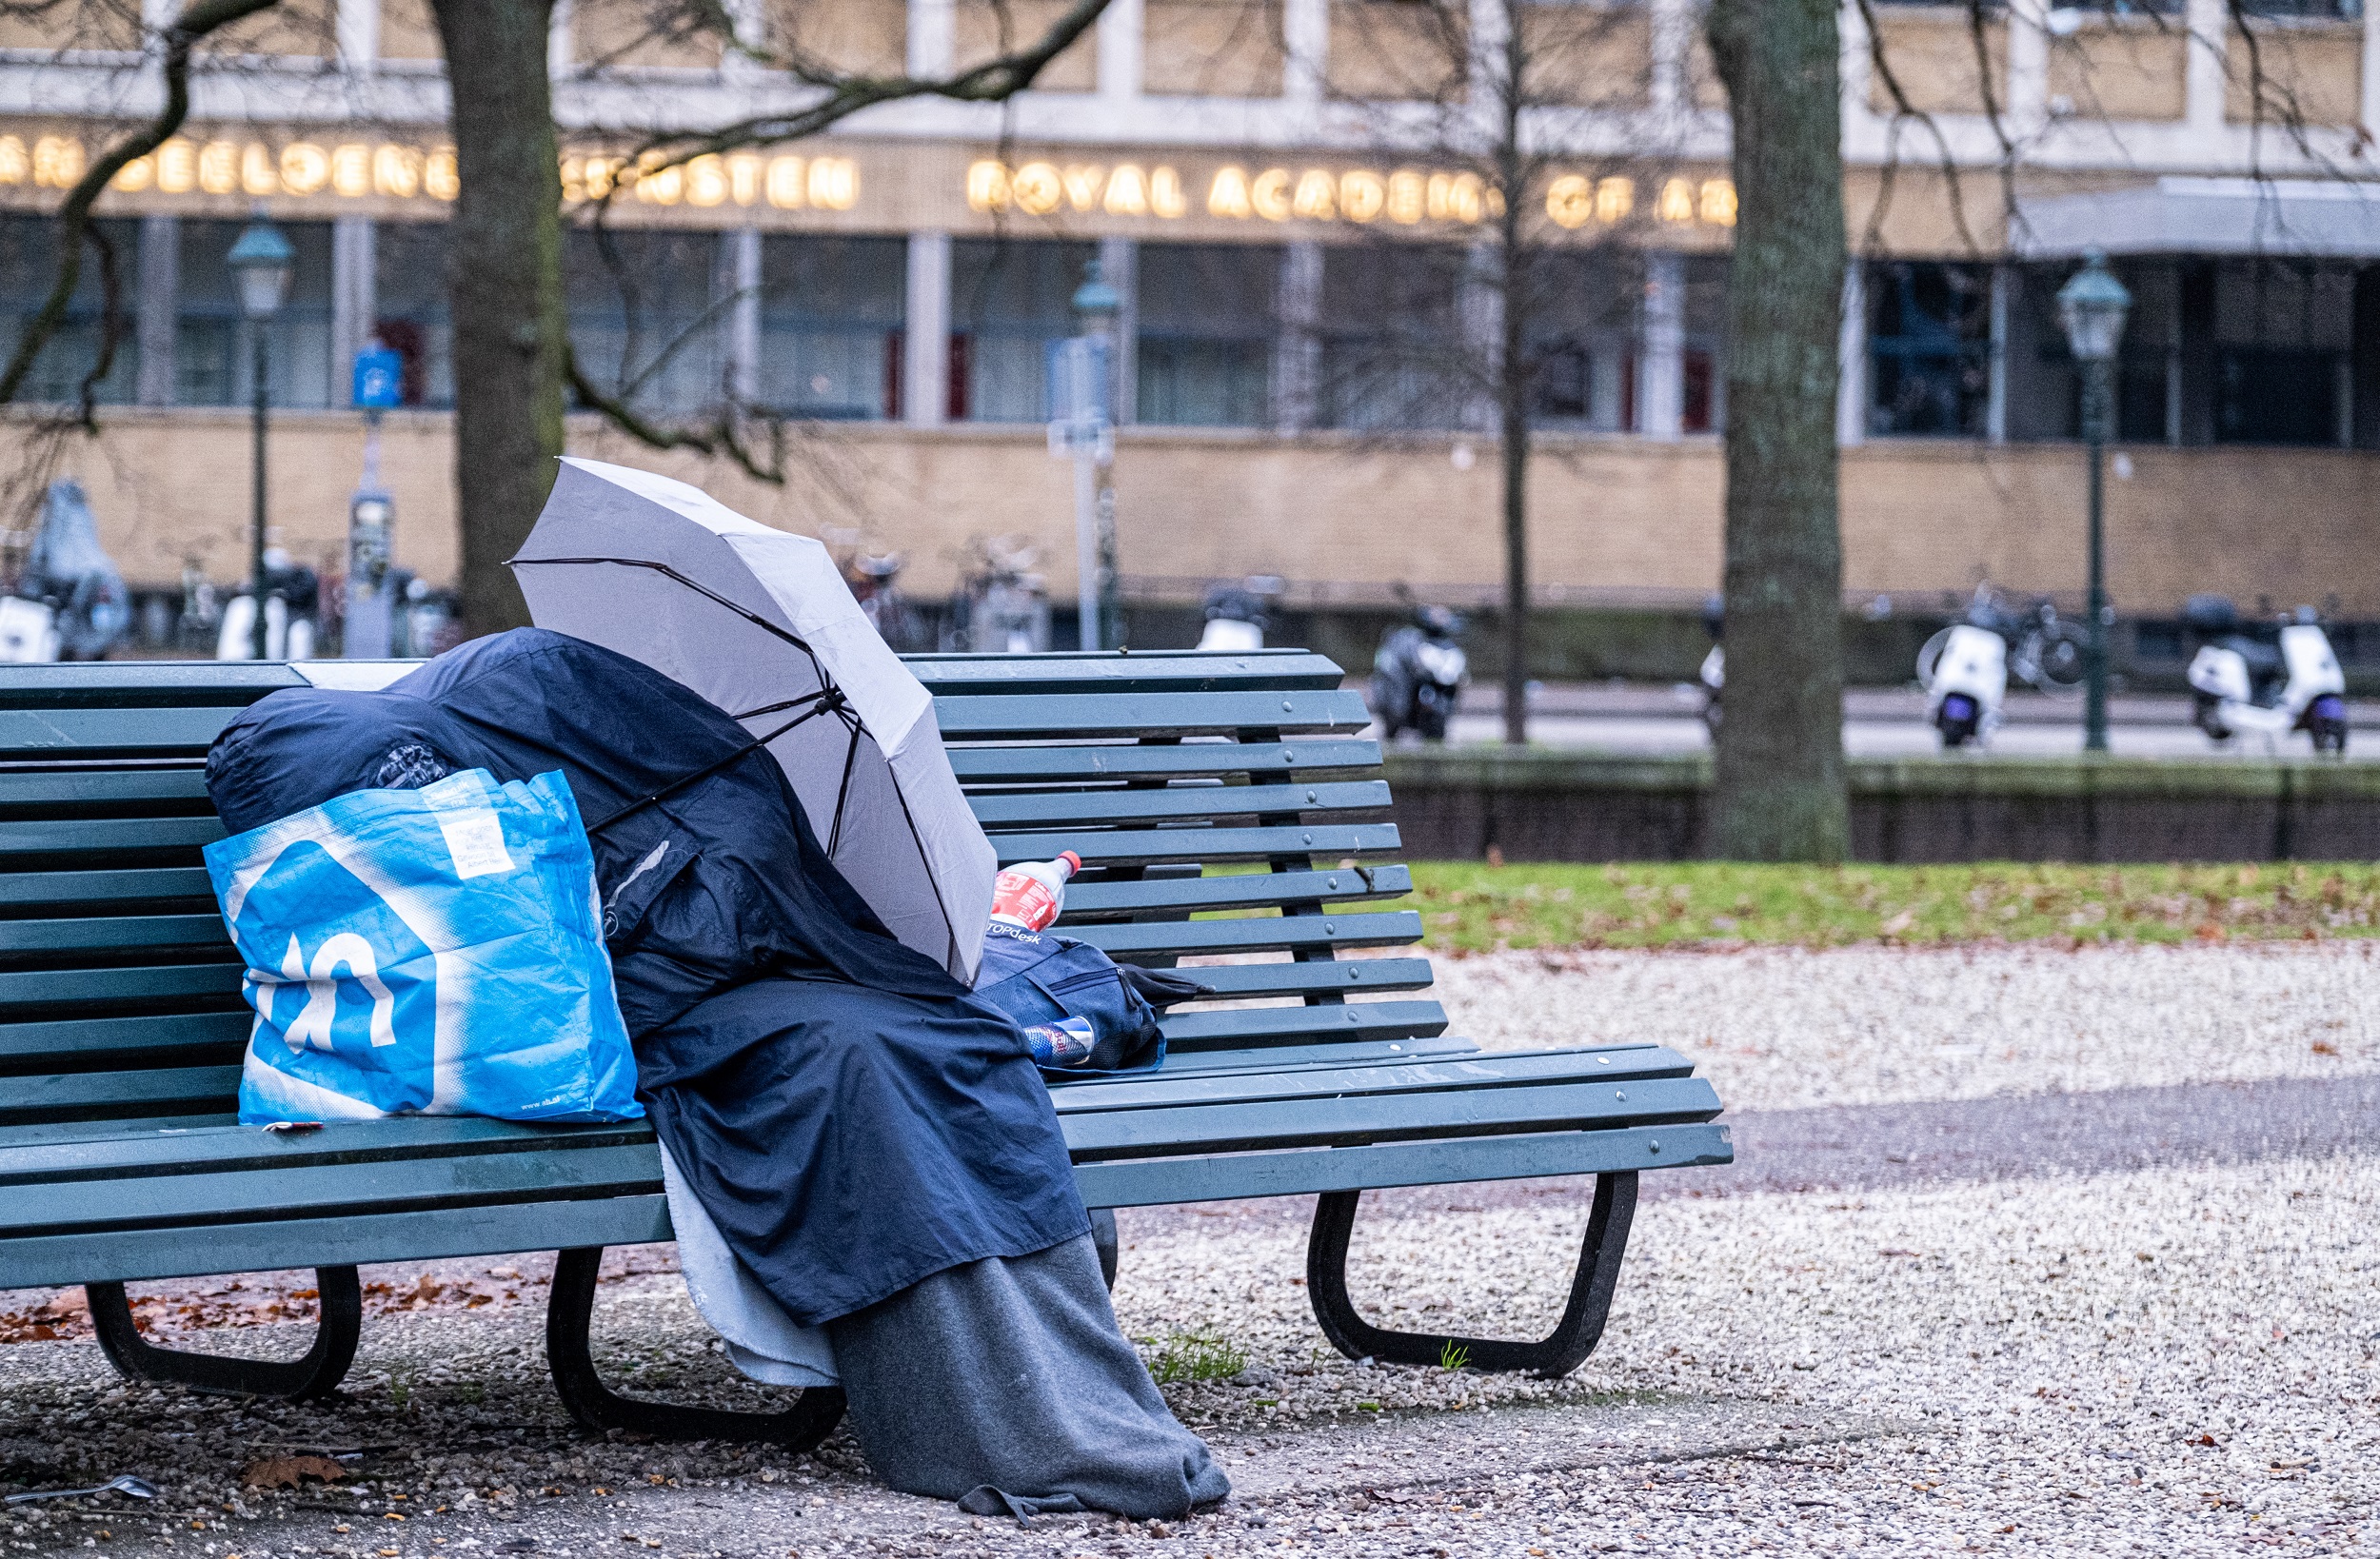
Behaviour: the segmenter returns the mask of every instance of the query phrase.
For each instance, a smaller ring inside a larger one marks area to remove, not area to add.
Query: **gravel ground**
[[[1694,1056],[1733,1112],[1750,1112],[2277,1077],[2327,1077],[2380,1071],[2380,942],[2051,949],[2047,947],[1758,949],[1717,953],[1508,952],[1438,960],[1438,991],[1456,1032],[1498,1049],[1650,1039]]]
[[[764,1450],[586,1440],[569,1429],[542,1374],[537,1259],[386,1271],[357,1368],[335,1404],[257,1406],[123,1387],[61,1312],[61,1339],[0,1347],[0,1486],[56,1487],[134,1470],[167,1487],[156,1508],[81,1500],[0,1514],[0,1543],[46,1554],[122,1545],[208,1555],[515,1553],[936,1554],[1512,1555],[1979,1551],[2163,1555],[2368,1551],[2380,1542],[2380,1158],[2344,1128],[2277,1139],[2231,1158],[2092,1156],[2087,1130],[2042,1135],[2044,1170],[2025,1154],[1949,1162],[1922,1183],[1880,1176],[1656,1197],[1642,1207],[1603,1348],[1563,1382],[1353,1365],[1326,1350],[1305,1306],[1300,1220],[1231,1207],[1127,1213],[1119,1309],[1182,1415],[1214,1442],[1239,1488],[1232,1503],[1167,1529],[1086,1520],[987,1524],[877,1489],[843,1436],[798,1463]],[[1594,956],[1559,980],[1536,955],[1463,960],[1445,982],[1475,1035],[1538,1043],[1557,1003],[1572,1038],[1636,1034],[1689,1042],[1756,1133],[1882,1112],[1780,1108],[1912,1099],[1911,1120],[1950,1113],[1985,1136],[2053,1103],[2024,1095],[2113,1076],[2151,1147],[2243,1095],[2279,1115],[2311,1106],[2371,1115],[2372,1024],[2349,998],[2365,956],[2354,948],[2276,953],[2207,948],[2170,952]],[[1558,1309],[1579,1232],[1581,1197],[1453,1190],[1380,1199],[1358,1233],[1353,1281],[1369,1314],[1419,1331],[1540,1332]],[[656,1250],[616,1253],[599,1318],[608,1376],[626,1388],[747,1402]],[[271,1493],[239,1486],[254,1458],[294,1451],[340,1454],[347,1480]],[[270,1323],[215,1334],[209,1345],[293,1352],[302,1330]],[[262,1314],[291,1281],[254,1280],[197,1314]],[[2338,1056],[2243,1056],[2307,1032],[2339,1035]],[[2054,1025],[1998,1016],[1993,1002],[2069,1013]],[[2246,1089],[2207,1086],[2241,1076],[2300,1079]],[[45,1296],[0,1296],[22,1313]]]

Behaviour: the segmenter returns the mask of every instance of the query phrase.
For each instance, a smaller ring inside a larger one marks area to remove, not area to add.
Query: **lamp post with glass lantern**
[[[292,277],[294,252],[284,235],[267,219],[260,207],[226,258],[237,281],[243,311],[249,325],[252,351],[252,428],[253,447],[251,541],[252,658],[265,660],[268,644],[265,593],[267,533],[267,444],[268,413],[268,326],[285,302]]]
[[[2086,658],[2085,750],[2104,753],[2108,748],[2107,680],[2107,633],[2112,614],[2107,602],[2104,563],[2104,454],[2112,410],[2112,371],[2132,300],[2129,291],[2108,267],[2103,250],[2087,250],[2084,265],[2057,293],[2059,317],[2073,355],[2083,369],[2082,430],[2088,448],[2088,596]]]

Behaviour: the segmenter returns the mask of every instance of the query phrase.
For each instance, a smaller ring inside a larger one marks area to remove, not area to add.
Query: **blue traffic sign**
[[[379,410],[395,407],[401,404],[403,359],[398,352],[376,344],[358,352],[353,365],[352,394],[353,405],[359,409]]]

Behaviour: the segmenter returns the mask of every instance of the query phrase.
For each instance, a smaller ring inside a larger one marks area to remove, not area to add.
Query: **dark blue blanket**
[[[730,1246],[798,1321],[811,1325],[856,1311],[952,1265],[1044,1250],[1088,1229],[1054,1112],[1016,1024],[892,937],[826,858],[778,764],[729,717],[663,674],[598,646],[541,630],[521,630],[466,643],[377,693],[293,690],[272,694],[235,719],[208,754],[208,785],[228,829],[241,833],[357,789],[424,782],[442,769],[486,768],[501,781],[562,770],[590,830],[618,994],[640,1061],[640,1097]]]

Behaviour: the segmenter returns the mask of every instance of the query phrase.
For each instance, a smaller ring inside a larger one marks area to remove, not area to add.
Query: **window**
[[[373,334],[401,359],[400,397],[404,405],[446,407],[453,405],[452,335],[447,279],[448,229],[442,224],[387,223],[374,224],[376,310]]]
[[[824,420],[897,419],[901,415],[902,334],[905,306],[906,245],[903,239],[776,236],[763,239],[760,349],[753,392],[760,403],[783,415]]]
[[[1983,436],[1990,391],[1990,271],[1985,266],[1897,261],[1870,266],[1867,271],[1870,377],[1869,431],[1874,435]]]
[[[253,398],[251,326],[241,309],[237,282],[226,261],[246,222],[185,220],[179,221],[179,281],[174,335],[175,402],[198,405],[241,405]],[[268,327],[268,393],[273,405],[320,408],[329,405],[333,367],[331,361],[331,228],[328,223],[278,223],[295,255],[294,272],[287,301]]]
[[[951,415],[986,422],[1038,423],[1047,418],[1047,357],[1050,344],[1075,333],[1071,301],[1097,248],[1091,244],[1052,240],[958,240],[952,247]]]
[[[56,223],[49,216],[0,216],[0,350],[12,355],[26,326],[42,307],[54,282],[58,258]],[[30,402],[68,402],[79,398],[81,382],[96,363],[101,342],[102,289],[97,253],[86,247],[78,286],[62,325],[37,358],[21,395]],[[115,248],[124,327],[108,377],[95,390],[101,403],[119,403],[130,399],[137,378],[137,343],[132,317],[138,286],[138,223],[110,219],[97,225]]]
[[[727,287],[721,285],[722,235],[706,232],[572,230],[565,233],[564,284],[571,338],[583,368],[595,385],[646,411],[688,413],[719,404],[724,394]]]
[[[1262,424],[1268,418],[1281,250],[1249,246],[1144,245],[1138,251],[1137,417],[1141,423],[1177,425],[1243,426]]]
[[[2347,266],[2291,260],[2237,260],[2218,264],[2213,276],[2214,336],[2213,436],[2217,443],[2312,445],[2340,444],[2351,346],[2353,274]]]
[[[1463,250],[1400,243],[1333,247],[1324,254],[1321,318],[1321,376],[1319,391],[1319,423],[1326,426],[1372,429],[1435,428],[1460,425],[1472,405],[1458,304],[1466,260]]]
[[[1636,317],[1643,286],[1641,263],[1630,253],[1555,253],[1542,256],[1530,278],[1525,305],[1537,369],[1532,397],[1532,420],[1539,425],[1612,431],[1627,431],[1634,422]]]

